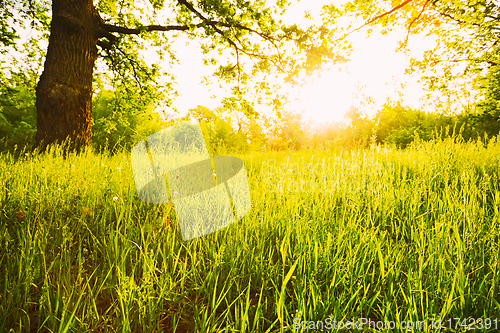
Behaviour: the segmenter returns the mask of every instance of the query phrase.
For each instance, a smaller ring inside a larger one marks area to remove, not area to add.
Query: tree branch
[[[185,25],[151,25],[133,29],[104,23],[101,18],[97,24],[97,31],[98,38],[107,38],[109,42],[99,40],[97,43],[103,50],[111,50],[118,38],[113,33],[132,35],[137,35],[145,31],[187,31],[196,28],[211,27],[220,38],[231,46],[236,51],[236,60],[238,88],[241,80],[242,70],[240,60],[240,55],[243,54],[252,58],[256,58],[271,62],[280,70],[285,72],[281,65],[281,54],[277,44],[278,39],[272,37],[237,22],[233,22],[232,18],[228,19],[227,22],[223,22],[211,19],[198,10],[187,0],[177,0],[178,4],[186,8],[196,16],[201,22],[195,24]],[[274,59],[263,54],[253,52],[245,46],[244,42],[239,39],[237,35],[233,33],[232,29],[237,29],[247,31],[260,37],[271,44],[278,52],[278,60]],[[121,53],[129,61],[135,77],[137,81],[138,72],[135,61],[129,57],[122,49],[116,47],[117,51]],[[137,83],[141,86],[140,82]]]
[[[195,13],[198,17],[199,18],[204,21],[208,21],[201,13],[194,8],[194,6],[189,3],[185,0],[178,0],[178,3],[183,5],[191,11],[191,12]]]
[[[172,25],[168,26],[154,25],[146,26],[141,29],[133,29],[107,24],[101,26],[108,32],[114,32],[124,34],[134,34],[136,35],[141,33],[141,31],[182,31],[189,30],[189,26],[184,26]]]
[[[391,14],[409,3],[413,1],[414,0],[405,0],[405,1],[398,5],[392,8],[392,9],[377,16],[364,23],[363,25],[349,32],[339,39],[338,41],[340,41],[344,39],[351,34],[357,31],[379,19],[386,16]]]
[[[246,51],[242,43],[242,47],[238,46],[235,41],[228,37],[226,35],[218,26],[221,26],[229,28],[236,28],[248,31],[256,34],[265,40],[269,41],[277,50],[279,49],[275,43],[275,39],[268,36],[253,29],[244,26],[239,24],[231,24],[218,21],[214,21],[207,18],[201,13],[191,4],[186,0],[178,0],[178,3],[185,6],[187,8],[203,21],[205,25],[209,25],[224,39],[232,46],[234,47],[237,53],[240,52],[250,57],[253,57],[270,60],[267,57],[251,52]],[[283,70],[277,63],[271,60],[277,67],[278,69]],[[239,61],[238,63],[238,70],[240,70]],[[279,55],[280,59],[281,57],[280,53]],[[238,40],[239,42],[238,38],[234,37]]]
[[[425,10],[426,7],[429,2],[427,1],[426,1],[423,6],[422,9],[418,15],[411,21],[406,30],[407,30],[407,33],[405,38],[404,45],[407,45],[408,40],[410,33],[411,28],[414,23],[419,19]]]
[[[262,55],[258,55],[245,51],[242,43],[237,39],[240,43],[241,47],[236,44],[236,42],[226,35],[227,34],[218,27],[235,28],[248,31],[257,35],[269,42],[277,49],[279,48],[275,43],[276,39],[273,38],[253,29],[237,23],[231,24],[214,20],[210,20],[206,17],[191,4],[186,0],[178,0],[178,3],[184,6],[198,17],[202,22],[191,26],[179,25],[170,25],[166,26],[158,25],[151,25],[140,28],[133,29],[114,25],[101,23],[100,26],[101,30],[99,34],[99,38],[106,37],[110,43],[101,42],[97,44],[104,48],[108,48],[116,42],[117,37],[110,33],[114,32],[122,34],[139,34],[143,31],[185,31],[191,28],[198,28],[206,26],[210,26],[224,39],[237,50],[249,56],[253,56],[262,57]]]
[[[461,24],[467,25],[466,24],[468,23],[454,16],[443,11],[438,9],[436,5],[435,8],[434,8],[438,14],[442,16],[450,19]],[[474,26],[481,27],[481,25],[475,22],[467,22]]]
[[[97,41],[97,45],[104,49],[109,50],[111,50],[112,46],[112,44],[110,43],[99,40]]]

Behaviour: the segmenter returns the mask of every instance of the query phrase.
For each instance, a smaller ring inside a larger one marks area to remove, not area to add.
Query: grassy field
[[[187,242],[183,241],[173,213],[169,217],[166,206],[141,202],[136,194],[129,154],[107,157],[89,153],[62,159],[57,153],[38,156],[23,155],[19,161],[4,155],[0,160],[0,332],[162,332],[255,332],[306,331],[300,327],[317,327],[328,318],[344,322],[366,318],[372,321],[371,329],[366,325],[359,331],[388,331],[380,326],[380,322],[426,321],[427,326],[413,331],[433,331],[431,324],[441,320],[443,331],[464,331],[463,323],[452,318],[470,319],[483,318],[481,331],[500,330],[499,278],[500,232],[499,214],[500,204],[499,172],[500,142],[460,143],[447,140],[431,143],[418,143],[404,151],[380,147],[365,150],[265,153],[240,156],[245,162],[252,198],[252,210],[242,220],[218,232]]]

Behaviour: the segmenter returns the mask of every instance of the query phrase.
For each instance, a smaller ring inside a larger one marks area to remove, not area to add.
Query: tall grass
[[[404,151],[376,146],[369,150],[288,152],[243,155],[248,174],[253,206],[249,214],[240,221],[218,232],[187,242],[183,241],[173,213],[164,206],[141,202],[136,193],[128,154],[109,157],[87,153],[62,157],[57,149],[39,156],[28,155],[16,160],[5,154],[0,160],[0,331],[96,332],[272,332],[289,331],[296,321],[318,321],[330,317],[338,321],[365,318],[396,321],[441,320],[446,328],[448,318],[500,318],[499,289],[499,210],[500,206],[499,173],[500,143],[495,140],[488,142],[458,143],[448,140],[423,143],[417,142]]]

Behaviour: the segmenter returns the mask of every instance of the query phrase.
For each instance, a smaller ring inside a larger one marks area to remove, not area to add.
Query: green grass
[[[125,154],[108,157],[89,153],[61,158],[58,152],[37,156],[24,156],[16,161],[5,154],[0,161],[0,332],[85,332],[272,332],[289,331],[295,320],[316,321],[330,317],[338,321],[365,318],[396,321],[441,320],[447,328],[449,318],[500,318],[499,276],[500,232],[499,216],[500,202],[499,177],[500,143],[456,143],[446,140],[432,143],[418,143],[404,151],[380,147],[368,150],[265,153],[243,156],[249,180],[253,206],[249,214],[237,223],[210,235],[184,242],[172,211],[172,223],[165,228],[167,206],[141,202],[136,194],[129,155]]]

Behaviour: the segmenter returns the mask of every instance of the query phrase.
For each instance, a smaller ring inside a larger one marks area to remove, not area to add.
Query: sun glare
[[[349,36],[354,49],[347,63],[334,66],[308,79],[305,84],[295,87],[283,86],[281,93],[288,93],[290,103],[285,106],[286,111],[302,112],[304,120],[311,120],[319,124],[331,121],[343,121],[345,114],[351,106],[359,107],[362,113],[372,116],[387,102],[399,101],[403,97],[406,104],[411,107],[421,107],[420,99],[424,94],[421,84],[415,79],[404,74],[410,59],[402,52],[395,52],[399,42],[405,38],[405,31],[394,31],[383,36],[377,27],[367,39],[365,32],[360,31]],[[174,104],[182,116],[191,108],[201,105],[214,108],[219,105],[221,98],[227,96],[229,88],[223,84],[219,88],[218,84],[202,85],[199,78],[203,75],[209,75],[215,69],[204,66],[202,62],[203,56],[194,43],[187,43],[187,39],[181,37],[175,44],[182,63],[170,71],[176,75],[180,94]],[[306,9],[318,18],[321,5],[329,2],[325,0],[317,1],[313,7],[307,2],[297,2],[288,8],[288,21],[293,22],[303,22],[307,25],[313,23],[303,18]],[[409,40],[413,46],[409,55],[419,57],[419,53],[432,47],[435,43],[421,36],[414,36]],[[260,106],[260,112],[268,113],[271,108],[266,106]],[[350,22],[355,26],[355,22]]]
[[[367,38],[362,33],[352,37],[354,49],[349,62],[333,69],[322,72],[316,77],[312,78],[304,85],[289,90],[292,109],[303,113],[304,117],[319,123],[330,121],[342,121],[346,112],[353,106],[360,108],[362,113],[372,116],[382,107],[384,103],[398,101],[403,96],[406,103],[410,106],[419,107],[420,99],[424,94],[421,84],[404,73],[409,63],[409,58],[402,52],[396,52],[397,43],[401,38],[403,32],[395,32],[389,35],[383,35],[375,32]],[[430,41],[418,40],[417,49],[430,47]]]
[[[338,71],[328,71],[323,73],[306,84],[295,89],[297,93],[291,102],[293,108],[300,112],[304,112],[304,116],[318,123],[322,123],[330,121],[341,121],[345,112],[347,112],[349,108],[353,103],[352,96],[356,88],[356,83],[352,75]]]

